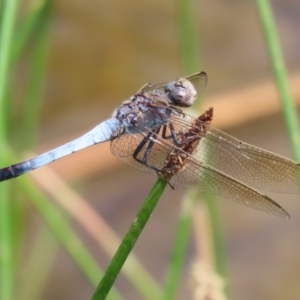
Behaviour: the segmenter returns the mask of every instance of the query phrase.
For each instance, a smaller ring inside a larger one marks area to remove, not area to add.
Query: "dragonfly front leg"
[[[137,161],[154,170],[157,172],[161,172],[162,171],[158,168],[148,163],[148,159],[154,144],[156,142],[157,136],[160,130],[160,127],[153,132],[150,132],[145,136],[141,142],[135,150],[133,154],[133,158]],[[147,147],[142,159],[138,158],[138,156],[141,152],[145,146]],[[147,146],[147,144],[149,140],[149,144]]]
[[[163,129],[162,136],[164,139],[168,139],[172,138],[173,141],[175,145],[179,147],[185,144],[186,143],[186,139],[184,139],[180,141],[178,140],[178,136],[172,123],[168,123],[167,125],[163,125]],[[168,126],[171,133],[170,135],[167,135],[167,126]]]

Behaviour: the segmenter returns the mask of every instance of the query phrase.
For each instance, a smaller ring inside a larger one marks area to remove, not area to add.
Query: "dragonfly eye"
[[[187,107],[192,106],[196,98],[197,94],[197,93],[193,85],[189,80],[182,78],[177,81],[169,82],[171,83],[166,84],[165,89],[166,94],[167,94],[169,99],[172,103],[172,104],[183,107]]]

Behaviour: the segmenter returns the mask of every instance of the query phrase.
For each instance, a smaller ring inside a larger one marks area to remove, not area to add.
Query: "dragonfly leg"
[[[163,129],[162,136],[164,139],[168,139],[172,138],[173,141],[176,146],[181,146],[185,144],[186,143],[186,139],[185,139],[181,141],[178,140],[177,134],[174,127],[172,123],[168,123],[168,125],[163,125]],[[171,134],[169,135],[167,135],[167,126],[169,127]]]
[[[157,134],[159,133],[160,129],[160,127],[153,132],[149,132],[143,139],[136,149],[133,154],[133,158],[137,161],[154,170],[161,173],[161,170],[158,168],[148,163],[148,158],[150,153],[157,138]],[[143,159],[138,158],[138,156],[139,154],[146,145],[149,140],[149,143],[143,156]]]
[[[169,180],[167,180],[163,175],[163,179],[166,180],[171,189],[175,190],[175,187],[171,184]],[[162,171],[160,170],[155,172],[157,173],[157,176],[161,176],[162,175]]]

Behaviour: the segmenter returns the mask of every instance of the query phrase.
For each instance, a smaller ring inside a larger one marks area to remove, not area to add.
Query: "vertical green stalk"
[[[23,122],[18,134],[21,138],[17,138],[19,149],[29,148],[32,144],[35,136],[34,131],[37,126],[41,99],[40,95],[42,91],[44,78],[49,36],[48,31],[52,9],[52,0],[38,0],[32,2],[22,19],[16,25],[11,43],[9,54],[9,64],[8,69],[13,70],[14,67],[28,42],[30,40],[29,63],[29,68],[25,96],[22,102],[22,112]],[[44,242],[40,245],[33,243],[32,252],[35,254],[35,259],[26,261],[29,262],[22,268],[23,272],[29,274],[20,284],[18,287],[22,294],[22,285],[28,291],[41,292],[47,276],[49,275],[47,268],[35,268],[37,262],[43,260],[47,263],[41,265],[51,265],[51,261],[55,254],[51,250],[56,251],[51,247],[39,257],[35,253],[40,249],[46,246]],[[18,192],[16,189],[10,191],[10,216],[13,227],[12,235],[14,240],[12,242],[15,249],[22,248],[21,237],[24,232],[24,228],[21,221],[26,214],[22,208],[24,203],[16,201]],[[6,118],[5,120],[7,128],[11,128],[13,122],[10,112],[13,105],[12,88],[10,83],[6,90],[5,114]],[[14,264],[20,267],[19,257],[15,251],[14,258]],[[3,144],[0,145],[3,153]],[[31,272],[33,269],[40,272]],[[30,282],[29,278],[33,279],[37,279]],[[7,164],[3,162],[2,166]],[[38,287],[35,284],[40,283]]]
[[[37,29],[41,22],[41,12],[45,12],[45,8],[52,4],[53,0],[34,0],[36,1],[31,1],[31,5],[28,10],[23,20],[20,20],[14,34],[14,38],[10,56],[10,64],[13,65],[17,60],[20,56],[23,50],[29,39]],[[46,21],[47,23],[47,15],[45,15]]]
[[[165,289],[163,299],[173,299],[176,293],[184,259],[189,237],[192,220],[192,211],[191,207],[193,204],[193,199],[189,197],[185,197],[183,201],[182,208],[183,210],[178,222],[175,239],[168,270],[166,276]],[[186,73],[193,73],[199,70],[199,54],[197,40],[195,16],[194,15],[194,1],[178,0],[177,3],[177,9],[179,32],[180,44],[182,55],[182,62],[183,68]]]
[[[213,245],[216,272],[225,279],[227,275],[226,264],[226,260],[225,255],[226,257],[225,241],[223,233],[222,226],[221,218],[219,208],[216,197],[209,195],[205,195],[206,204],[209,212],[210,218],[210,222],[209,226],[211,229]],[[226,291],[228,296],[229,291],[227,287]]]
[[[17,6],[17,0],[4,0],[3,5],[2,20],[0,20],[0,46],[1,44],[0,51],[0,139],[2,139],[6,136],[7,132],[6,124],[4,124],[2,120],[5,120],[5,97],[10,74],[9,65],[10,52],[12,47],[13,31],[15,21]]]
[[[191,73],[199,71],[200,52],[198,46],[197,29],[195,13],[195,1],[177,0],[177,9],[180,38],[180,44],[182,51],[182,60],[185,73]],[[194,193],[188,193],[185,199],[188,203],[183,204],[183,208],[184,212],[181,216],[178,224],[177,235],[174,245],[169,269],[167,273],[165,294],[163,299],[173,299],[180,279],[181,270],[188,241],[188,237],[190,229],[192,208],[191,210],[192,201],[196,201]],[[214,198],[210,196],[209,201],[212,202],[208,206],[209,217],[211,222],[213,245],[215,247],[222,245],[223,241],[222,232],[219,221],[214,219],[219,217],[217,205]],[[220,247],[214,250],[217,273],[223,277],[225,277],[225,256],[224,247]],[[196,111],[197,107],[193,106]],[[185,210],[188,206],[189,210]]]
[[[36,21],[35,28],[34,43],[31,55],[31,59],[29,69],[27,88],[24,105],[23,119],[24,117],[22,136],[26,137],[26,139],[21,139],[24,144],[21,148],[28,148],[33,144],[35,136],[34,132],[35,132],[38,124],[41,101],[41,96],[43,88],[48,49],[49,35],[49,27],[52,10],[52,1],[43,1],[44,5],[40,6],[40,10],[36,10],[38,17]]]
[[[166,279],[166,283],[164,291],[163,300],[170,300],[175,299],[176,288],[180,279],[180,276],[185,254],[192,223],[191,213],[193,205],[193,200],[191,197],[187,197],[182,203],[182,207],[181,214],[178,224],[177,228],[173,251],[171,256],[170,265],[167,274]]]
[[[7,107],[6,102],[6,95],[10,72],[9,67],[9,61],[12,42],[13,32],[17,9],[17,0],[5,0],[3,3],[2,19],[0,25],[0,106],[0,145],[6,143],[7,132],[6,119],[5,114],[8,113],[5,109]],[[0,299],[13,300],[14,298],[13,288],[14,286],[12,238],[11,209],[7,192],[8,191],[6,182],[0,186]],[[0,163],[4,160],[0,155]]]
[[[293,104],[291,96],[288,85],[288,80],[285,66],[278,38],[274,19],[271,6],[269,0],[257,0],[256,2],[260,18],[261,24],[265,39],[269,56],[273,71],[273,74],[278,91],[285,121],[286,127],[288,132],[289,138],[296,160],[300,162],[300,138],[299,123],[297,115],[297,111],[294,104]]]
[[[195,2],[191,0],[177,0],[177,8],[179,31],[180,45],[182,53],[182,62],[183,70],[188,74],[190,74],[199,71],[199,65],[200,67],[199,58],[200,56],[198,44],[196,19],[195,16]]]
[[[120,271],[127,258],[134,246],[138,238],[152,213],[166,186],[167,182],[163,179],[159,178],[143,204],[135,219],[124,238],[117,251],[110,263],[91,300],[101,300],[105,299],[108,294]],[[158,299],[159,295],[154,295],[149,290],[149,294],[143,296],[147,299]]]

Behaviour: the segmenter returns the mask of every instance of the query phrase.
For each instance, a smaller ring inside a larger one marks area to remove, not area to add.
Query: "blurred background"
[[[46,72],[36,136],[30,137],[21,134],[24,93],[26,89],[32,49],[29,42],[16,66],[13,78],[13,115],[11,145],[20,160],[54,148],[79,136],[110,116],[115,107],[133,94],[146,82],[159,83],[189,74],[183,73],[179,35],[177,6],[175,1],[125,1],[61,0],[53,3],[49,32]],[[250,1],[196,1],[195,6],[196,27],[199,43],[201,65],[197,69],[208,72],[208,84],[203,95],[202,110],[214,105],[215,111],[213,125],[244,141],[287,157],[292,158],[292,153],[281,114],[270,65],[255,4]],[[282,205],[291,215],[291,220],[283,220],[268,214],[250,209],[223,199],[218,200],[227,258],[228,277],[226,281],[232,299],[297,300],[300,296],[300,200],[299,196],[268,194]],[[153,185],[156,179],[119,162],[110,152],[108,143],[90,148],[58,161],[48,167],[58,175],[60,179],[85,199],[119,236],[123,237]],[[19,201],[26,207],[22,220],[23,232],[20,239],[18,274],[18,284],[23,295],[35,293],[39,299],[88,299],[93,295],[94,288],[74,263],[63,247],[57,245],[50,232],[42,244],[44,251],[37,260],[41,266],[48,261],[49,267],[40,291],[36,292],[35,276],[30,273],[27,264],[33,258],[37,237],[47,231],[43,220],[26,198],[19,195]],[[185,189],[179,188],[174,191],[168,187],[165,192],[134,249],[134,253],[159,284],[163,285],[166,269],[169,262]],[[291,91],[296,104],[300,103],[300,44],[298,34],[300,15],[300,4],[297,0],[277,1],[271,2],[288,72]],[[191,271],[198,254],[196,245],[197,235],[202,229],[194,225],[177,292],[176,299],[194,299],[194,285]],[[108,265],[110,258],[92,237],[76,221],[66,213],[73,227],[102,269]],[[125,299],[143,299],[122,273],[114,285]],[[37,140],[28,155],[18,148],[20,141],[28,138]],[[33,171],[34,177],[51,184],[46,168]],[[20,10],[20,19],[27,13],[33,2],[27,1]],[[88,220],[90,216],[82,212],[82,217]],[[106,235],[96,228],[99,235]]]

